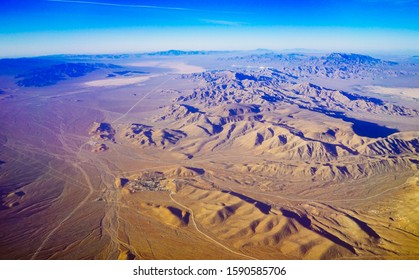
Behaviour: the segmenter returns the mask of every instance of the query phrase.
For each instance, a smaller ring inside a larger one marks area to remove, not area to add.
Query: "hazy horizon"
[[[131,0],[119,1],[109,0],[93,1],[46,0],[4,2],[0,11],[0,57],[39,56],[43,55],[68,54],[136,53],[174,49],[189,50],[251,50],[262,48],[277,50],[303,48],[320,50],[328,52],[335,51],[371,53],[376,52],[404,52],[413,53],[419,50],[419,24],[415,17],[419,12],[419,1],[353,0],[338,3],[328,0],[282,1],[278,3],[274,1],[200,1],[194,4],[187,1],[135,1]]]
[[[363,55],[379,58],[394,57],[399,59],[402,58],[417,57],[419,54],[419,50],[376,50],[338,50],[340,49],[332,50],[308,49],[303,48],[285,49],[276,49],[259,48],[255,49],[250,49],[246,50],[234,49],[230,50],[222,49],[161,49],[138,51],[133,51],[99,52],[61,53],[61,52],[41,54],[20,54],[4,56],[0,55],[0,59],[9,59],[55,57],[56,56],[83,56],[110,55],[108,56],[116,55],[147,55],[153,53],[176,51],[182,51],[187,52],[191,51],[206,52],[234,53],[270,53],[270,52],[280,54],[294,53],[314,55],[326,55],[334,53],[339,53]]]

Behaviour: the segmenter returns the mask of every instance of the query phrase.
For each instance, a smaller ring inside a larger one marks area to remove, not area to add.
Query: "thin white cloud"
[[[253,13],[247,12],[234,11],[224,10],[208,10],[196,9],[180,7],[173,7],[161,6],[149,5],[127,4],[110,3],[104,2],[89,1],[67,0],[43,0],[48,2],[67,3],[77,4],[96,5],[106,6],[121,7],[139,8],[146,9],[155,9],[168,10],[189,11],[212,12],[216,13],[231,14],[251,14]]]
[[[137,8],[152,9],[176,10],[190,10],[192,9],[177,7],[169,7],[161,6],[141,5],[121,4],[114,3],[98,2],[89,1],[63,0],[47,0],[45,1],[52,2],[68,3],[77,4],[98,5],[104,6],[125,7]]]
[[[218,20],[206,19],[202,19],[202,21],[207,23],[219,25],[230,26],[240,26],[244,24],[243,22],[228,21],[224,20]]]

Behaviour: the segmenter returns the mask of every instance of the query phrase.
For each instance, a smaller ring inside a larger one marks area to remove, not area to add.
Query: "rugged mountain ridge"
[[[206,81],[207,85],[196,89],[191,94],[177,98],[174,102],[189,102],[193,101],[206,106],[217,106],[220,104],[228,104],[233,103],[262,105],[283,103],[296,105],[308,109],[320,111],[325,111],[348,112],[348,111],[377,113],[390,115],[409,116],[415,116],[419,115],[419,111],[385,102],[376,98],[365,97],[360,95],[339,90],[335,90],[322,87],[306,82],[299,82],[295,77],[280,71],[273,69],[264,69],[259,71],[249,72],[218,71],[196,74],[192,74],[193,78]],[[189,79],[190,75],[184,77]]]
[[[409,75],[419,76],[419,72],[415,69],[407,71],[400,68],[398,62],[384,60],[365,55],[350,53],[333,53],[326,55],[311,55],[295,53],[283,54],[272,52],[268,52],[263,54],[255,54],[229,57],[224,60],[247,65],[265,65],[276,68],[298,77],[320,77],[334,79],[362,79],[377,78],[381,79],[391,77],[401,77]]]
[[[314,180],[346,180],[369,176],[383,172],[392,172],[414,168],[418,163],[416,156],[419,150],[419,132],[403,132],[346,116],[348,112],[354,114],[367,114],[416,118],[419,112],[409,108],[392,104],[378,99],[326,88],[307,83],[299,83],[298,80],[278,70],[263,69],[250,72],[217,71],[186,75],[182,78],[200,80],[201,86],[173,100],[173,104],[162,108],[157,116],[152,117],[150,125],[140,124],[131,124],[120,134],[123,140],[143,148],[152,148],[165,149],[190,156],[198,156],[216,152],[240,151],[243,155],[259,156],[283,162],[280,168],[268,164],[251,166],[248,172],[268,170],[272,174],[308,176]],[[295,168],[292,162],[307,162],[300,168]],[[311,119],[304,119],[308,112]]]

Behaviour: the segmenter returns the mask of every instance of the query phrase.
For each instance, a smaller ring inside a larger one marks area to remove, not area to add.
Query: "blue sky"
[[[116,53],[176,49],[198,49],[202,50],[267,48],[277,50],[295,48],[301,48],[337,51],[359,51],[357,52],[419,50],[419,0],[347,0],[343,1],[321,0],[259,0],[255,1],[201,0],[192,1],[178,0],[174,1],[164,0],[85,0],[1,0],[0,5],[0,57],[25,56],[64,53]]]

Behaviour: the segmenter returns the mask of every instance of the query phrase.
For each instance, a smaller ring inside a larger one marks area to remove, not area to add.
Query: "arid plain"
[[[282,54],[259,50],[252,52],[192,52],[172,51],[139,55],[65,56],[0,60],[0,192],[0,259],[419,259],[419,65],[406,57],[387,59],[354,54]]]

